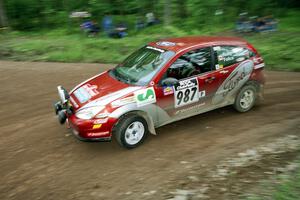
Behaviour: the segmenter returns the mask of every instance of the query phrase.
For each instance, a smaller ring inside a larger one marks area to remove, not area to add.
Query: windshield
[[[118,80],[129,84],[140,85],[147,85],[151,81],[154,76],[166,63],[175,53],[171,51],[167,51],[150,46],[146,46],[138,50],[132,54],[121,63],[115,68],[110,71],[110,75]]]

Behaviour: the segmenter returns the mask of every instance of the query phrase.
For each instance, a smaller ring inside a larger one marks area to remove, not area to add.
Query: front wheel
[[[256,98],[257,97],[257,93],[256,88],[252,85],[247,85],[243,87],[237,95],[235,100],[234,107],[238,112],[246,112],[250,110],[255,104]]]
[[[148,133],[148,127],[147,123],[144,118],[141,117],[137,115],[131,114],[122,118],[121,118],[114,130],[114,134],[119,144],[124,147],[129,149],[134,148],[141,144],[145,139]]]

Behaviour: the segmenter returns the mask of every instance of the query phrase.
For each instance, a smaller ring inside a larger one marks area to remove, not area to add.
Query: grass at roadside
[[[281,70],[296,71],[300,71],[300,37],[296,37],[300,33],[288,33],[281,32],[277,33],[270,34],[264,34],[246,37],[247,40],[254,45],[255,48],[257,49],[264,59],[267,65],[268,69]]]
[[[300,196],[300,160],[298,159],[294,164],[297,168],[292,172],[285,173],[281,175],[278,175],[272,179],[275,180],[280,183],[275,184],[272,182],[268,181],[262,185],[261,185],[257,187],[262,187],[260,192],[256,190],[256,194],[251,195],[246,199],[249,200],[261,200],[265,199],[284,200],[298,200]],[[263,190],[265,190],[265,188],[268,188],[268,192]]]
[[[34,33],[14,32],[0,33],[0,59],[8,60],[31,61],[77,62],[118,63],[134,50],[151,41],[169,37],[175,37],[191,35],[227,35],[235,35],[232,31],[233,26],[227,25],[223,27],[208,28],[200,30],[192,30],[186,31],[173,27],[166,27],[158,26],[141,31],[140,33],[130,32],[129,37],[122,39],[111,39],[107,38],[102,35],[96,38],[89,38],[75,31],[71,32],[63,29],[48,31],[43,31]],[[294,20],[300,15],[293,13],[280,21],[279,31],[275,33],[254,34],[248,35],[241,35],[255,46],[264,58],[269,69],[273,69],[295,71],[300,71],[300,28],[298,20]]]
[[[276,188],[276,191],[273,196],[275,200],[276,199],[296,199],[294,200],[299,199],[300,195],[300,169],[298,166],[298,170],[295,176],[291,177],[283,182],[283,183]]]

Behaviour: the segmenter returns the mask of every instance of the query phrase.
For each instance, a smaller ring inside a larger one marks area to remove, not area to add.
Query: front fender
[[[137,107],[137,105],[133,103],[134,104],[129,104],[116,109],[108,116],[114,118],[119,119],[123,116],[130,113],[131,114],[136,114],[143,117],[147,122],[148,126],[148,129],[150,133],[156,135],[155,126],[155,125],[157,122],[157,110],[156,105],[152,104],[147,105],[142,107]]]

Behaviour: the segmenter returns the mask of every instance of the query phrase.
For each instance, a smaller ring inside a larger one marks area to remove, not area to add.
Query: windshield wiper
[[[119,81],[121,81],[121,77],[120,77],[118,72],[115,70],[117,69],[113,69],[110,71],[113,76],[114,77]]]
[[[131,80],[120,73],[115,69],[113,71],[115,76],[119,81],[127,83],[131,83]]]

